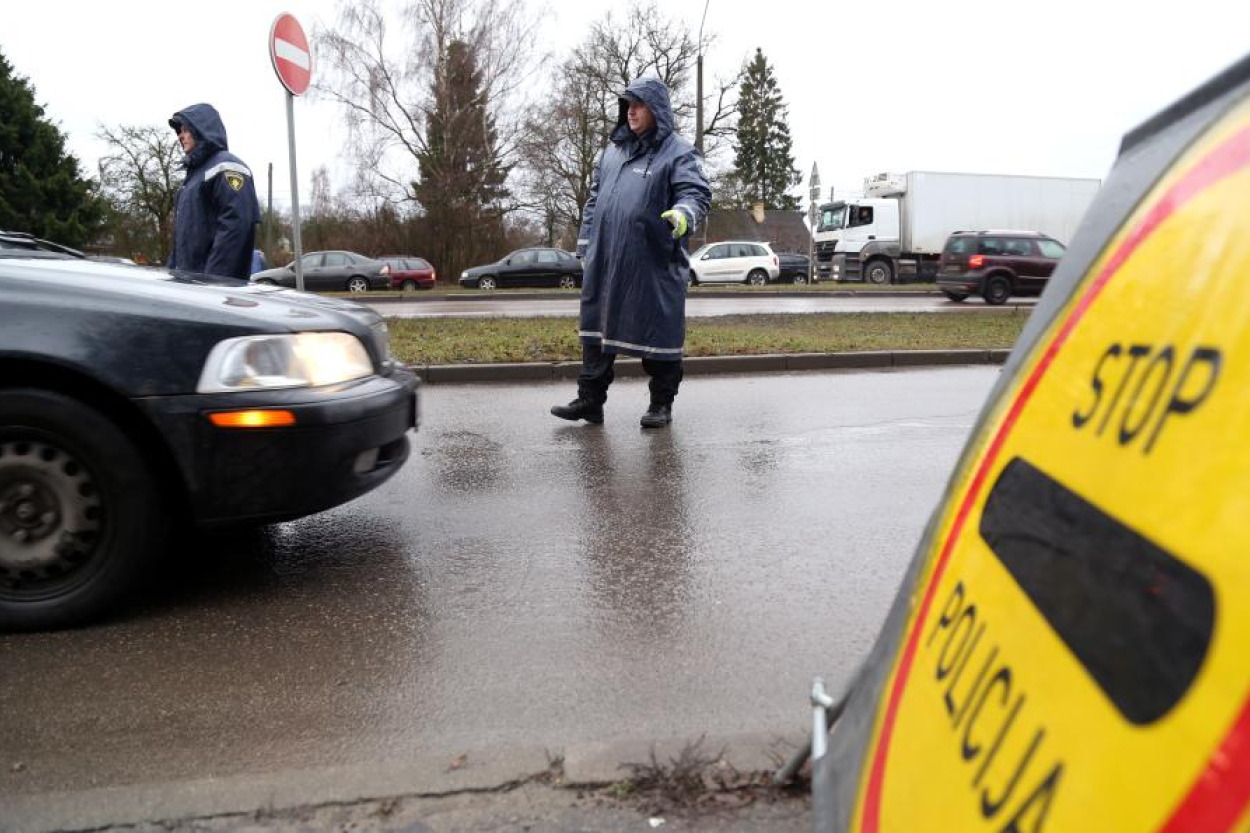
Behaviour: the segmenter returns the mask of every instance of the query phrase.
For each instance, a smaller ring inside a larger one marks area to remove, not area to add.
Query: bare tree
[[[576,231],[589,193],[595,161],[618,117],[618,93],[636,78],[649,75],[662,79],[670,89],[677,129],[693,139],[696,110],[694,75],[700,45],[689,27],[662,14],[654,1],[630,5],[622,24],[609,12],[593,24],[586,40],[556,69],[554,107],[549,109],[523,146],[529,176],[527,184],[532,206],[546,216],[553,216]],[[705,153],[711,159],[726,145],[724,139],[732,134],[740,72],[733,78],[714,82],[715,108],[705,108]],[[707,34],[701,47],[705,52],[715,41],[715,35]]]
[[[128,238],[128,251],[140,250],[151,259],[163,262],[173,247],[173,218],[177,195],[184,177],[181,167],[182,152],[169,128],[153,126],[99,126],[96,136],[109,144],[110,152],[99,161],[100,179],[103,193],[113,208],[114,235]]]
[[[543,67],[543,61],[535,58],[534,49],[540,17],[531,13],[525,3],[506,0],[410,0],[390,16],[379,0],[347,0],[340,5],[336,27],[315,32],[314,40],[325,80],[314,86],[317,95],[341,105],[349,131],[348,153],[357,165],[356,192],[392,201],[414,201],[418,159],[430,151],[427,134],[428,123],[438,107],[433,90],[446,87],[445,76],[450,71],[452,43],[467,44],[481,77],[482,110],[494,120],[499,154],[505,163],[517,152],[522,94]]]

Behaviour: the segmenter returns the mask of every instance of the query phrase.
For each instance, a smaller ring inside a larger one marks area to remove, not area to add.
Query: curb
[[[398,293],[376,292],[365,293],[366,298],[350,297],[360,303],[375,304],[408,303],[435,303],[447,301],[521,301],[575,299],[580,295],[572,292],[462,292],[433,295],[419,292],[402,294]],[[762,296],[777,297],[912,297],[925,297],[943,294],[938,290],[857,290],[851,289],[809,290],[801,291],[781,289],[771,290],[743,290],[735,291],[695,289],[687,296],[698,298],[736,298]]]
[[[737,356],[688,357],[683,360],[685,375],[705,375],[721,373],[774,373],[813,370],[852,370],[906,368],[965,365],[1004,364],[1011,351],[1004,349],[969,349],[961,350],[873,351],[833,353],[776,354]],[[427,384],[540,381],[558,381],[576,378],[581,368],[580,362],[536,362],[531,363],[468,364],[460,365],[418,365],[409,367]],[[635,377],[644,375],[640,359],[620,358],[615,365],[616,376]]]

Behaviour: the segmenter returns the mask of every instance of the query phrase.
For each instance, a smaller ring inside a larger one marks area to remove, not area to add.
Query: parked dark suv
[[[941,257],[937,282],[939,287],[950,300],[960,302],[973,294],[980,294],[988,304],[1000,305],[1013,295],[1039,295],[1066,249],[1059,241],[1037,232],[988,230],[955,232],[948,238]]]

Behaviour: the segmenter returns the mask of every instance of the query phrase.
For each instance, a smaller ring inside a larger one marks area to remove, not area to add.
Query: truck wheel
[[[986,303],[992,305],[1002,305],[1010,297],[1011,291],[1010,284],[1006,278],[1001,275],[989,278],[983,289],[982,295]]]
[[[130,436],[99,411],[61,393],[33,388],[14,388],[0,391],[0,629],[46,629],[78,624],[100,613],[131,587],[145,565],[161,548],[167,528],[163,491],[146,457]]]
[[[760,269],[754,269],[748,274],[746,282],[751,285],[758,286],[762,286],[766,284],[767,280],[767,273]]]
[[[892,283],[893,277],[893,270],[892,266],[888,261],[880,259],[876,259],[868,262],[864,268],[864,281],[879,285]]]
[[[949,291],[944,291],[944,295],[950,300],[954,302],[962,302],[967,299],[968,294]]]

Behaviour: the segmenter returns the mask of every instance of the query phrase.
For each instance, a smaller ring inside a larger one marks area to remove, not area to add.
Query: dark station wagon
[[[952,301],[961,302],[971,295],[980,295],[988,305],[1001,305],[1014,295],[1040,295],[1065,250],[1063,244],[1043,234],[1026,231],[987,231],[957,231],[948,238],[939,262],[938,287]]]

